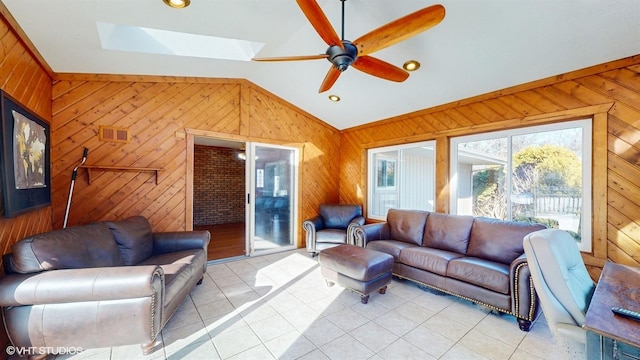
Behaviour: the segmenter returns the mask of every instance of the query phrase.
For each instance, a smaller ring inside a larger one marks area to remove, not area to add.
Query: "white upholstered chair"
[[[595,284],[588,273],[576,243],[572,236],[566,231],[555,229],[544,229],[529,234],[524,237],[524,248],[536,292],[539,298],[542,309],[550,329],[565,352],[568,359],[586,359],[586,332],[582,327],[585,319],[585,315],[595,288]]]

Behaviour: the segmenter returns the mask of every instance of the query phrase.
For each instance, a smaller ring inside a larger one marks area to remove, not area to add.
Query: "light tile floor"
[[[420,289],[413,282],[393,280],[385,294],[372,293],[368,305],[361,304],[359,296],[336,285],[328,288],[321,277],[317,261],[309,257],[303,249],[288,252],[210,265],[202,285],[196,287],[180,307],[162,331],[161,343],[150,356],[142,356],[139,345],[87,350],[75,356],[58,356],[57,359],[117,360],[122,359],[250,359],[411,359],[505,359],[520,360],[561,359],[562,355],[551,334],[542,315],[528,333],[519,330],[515,318],[508,315],[500,315],[461,299]]]

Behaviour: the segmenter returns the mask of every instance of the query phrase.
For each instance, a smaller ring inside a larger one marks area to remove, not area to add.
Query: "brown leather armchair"
[[[362,208],[360,205],[338,204],[320,204],[319,215],[303,222],[303,228],[306,234],[306,246],[308,251],[312,257],[324,249],[342,244],[353,244],[353,239],[352,232],[355,227],[364,225],[365,220],[362,214]]]

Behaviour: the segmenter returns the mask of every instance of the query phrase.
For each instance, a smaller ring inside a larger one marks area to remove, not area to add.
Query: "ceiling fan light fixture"
[[[403,65],[403,69],[405,69],[407,71],[415,71],[419,69],[421,65],[420,62],[419,62],[415,60],[407,60]]]
[[[340,101],[340,97],[336,95],[333,94],[328,96],[329,100],[333,101],[334,102],[338,102]]]
[[[417,60],[407,60],[403,65],[403,69],[405,69],[407,71],[415,71],[419,69],[421,65]]]
[[[342,41],[343,47],[337,45],[331,46],[327,49],[326,55],[328,55],[328,61],[330,62],[341,72],[345,71],[355,60],[357,57],[357,48],[349,41]]]
[[[184,8],[190,5],[190,0],[163,0],[164,3],[169,6],[173,8]]]

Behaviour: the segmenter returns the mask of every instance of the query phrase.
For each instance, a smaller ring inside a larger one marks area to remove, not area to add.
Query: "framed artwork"
[[[49,205],[51,201],[50,172],[50,131],[49,124],[19,103],[3,91],[0,91],[0,109],[1,113],[0,144],[1,153],[0,160],[2,199],[3,206],[1,215],[6,218],[11,218],[35,209]]]

